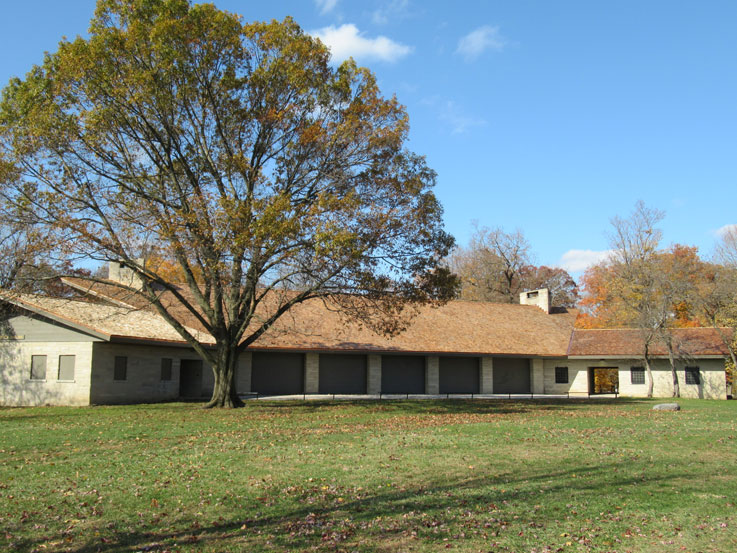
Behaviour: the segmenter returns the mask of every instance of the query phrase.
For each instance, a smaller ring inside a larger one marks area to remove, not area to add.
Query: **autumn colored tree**
[[[613,252],[609,259],[587,270],[582,279],[584,293],[581,305],[585,313],[578,322],[579,326],[588,328],[627,327],[640,329],[643,342],[643,358],[648,376],[648,396],[652,396],[653,385],[650,354],[652,346],[658,341],[668,350],[675,398],[680,395],[680,386],[676,369],[678,346],[671,331],[675,327],[694,326],[699,324],[695,306],[694,293],[703,274],[703,265],[699,257],[697,248],[675,245],[665,251],[660,249],[661,232],[656,226],[664,216],[662,212],[647,207],[639,201],[629,218],[613,218],[612,223],[613,230],[610,242]]]
[[[719,237],[713,262],[704,264],[705,268],[704,277],[699,282],[695,296],[695,307],[706,323],[717,330],[729,352],[731,362],[728,368],[728,384],[731,384],[733,396],[737,395],[737,380],[734,375],[737,367],[737,232],[734,228],[730,228]]]
[[[612,328],[632,326],[636,317],[629,309],[627,304],[616,294],[612,283],[616,277],[615,269],[611,260],[605,260],[586,269],[580,280],[581,288],[583,292],[579,304],[581,311],[575,325],[580,328]]]
[[[0,178],[6,196],[19,205],[26,202],[37,219],[70,235],[69,248],[92,259],[125,263],[142,281],[141,293],[213,369],[215,385],[209,406],[239,405],[234,383],[237,356],[295,305],[316,298],[381,332],[397,332],[403,325],[400,315],[407,304],[449,298],[455,293],[455,279],[437,263],[447,255],[454,241],[442,228],[442,209],[431,190],[436,177],[423,158],[405,149],[408,130],[408,115],[396,99],[382,97],[371,72],[349,61],[332,68],[328,49],[288,18],[281,22],[243,24],[238,17],[207,4],[193,5],[185,0],[99,0],[87,37],[63,42],[23,79],[14,79],[4,91],[0,113],[0,152],[4,165],[19,172],[21,179]],[[207,347],[183,325],[176,311],[184,311],[215,339],[215,347]],[[178,266],[138,261],[152,251]]]
[[[568,272],[561,268],[555,267],[528,265],[522,269],[520,279],[524,290],[530,290],[546,288],[550,291],[551,305],[557,307],[572,308],[576,306],[579,300],[578,286]]]
[[[535,266],[532,261],[531,246],[520,229],[509,233],[500,228],[477,227],[467,247],[456,249],[450,259],[451,266],[461,281],[460,298],[470,300],[509,303],[518,303],[520,292],[534,289],[549,288],[551,296],[551,304],[560,307],[573,307],[579,298],[576,284],[564,269]]]

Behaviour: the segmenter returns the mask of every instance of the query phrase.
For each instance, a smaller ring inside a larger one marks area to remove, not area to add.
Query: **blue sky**
[[[373,70],[385,95],[395,94],[407,108],[412,125],[409,148],[425,156],[438,174],[437,193],[445,208],[446,228],[464,245],[471,234],[473,220],[483,226],[521,229],[531,242],[538,263],[563,266],[578,275],[586,260],[607,249],[607,233],[612,216],[628,214],[638,199],[667,213],[662,225],[664,242],[696,245],[708,257],[720,228],[737,223],[735,211],[737,168],[737,1],[720,1],[524,1],[316,0],[256,2],[241,0],[217,0],[217,7],[242,14],[245,20],[281,19],[290,14],[306,30],[329,43],[337,60],[349,55]],[[93,0],[28,0],[6,4],[0,24],[0,84],[26,72],[48,50],[54,50],[60,38],[85,33],[94,8]]]

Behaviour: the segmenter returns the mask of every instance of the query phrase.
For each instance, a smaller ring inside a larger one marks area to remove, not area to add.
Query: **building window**
[[[33,355],[32,358],[30,380],[46,380],[46,375],[47,355]]]
[[[631,379],[631,384],[645,384],[645,372],[644,368],[640,367],[633,367],[630,369]]]
[[[124,356],[115,356],[114,375],[114,380],[119,381],[125,381],[127,378],[127,362],[128,358]]]
[[[161,358],[161,381],[170,381],[172,378],[172,358]]]
[[[59,355],[58,380],[63,381],[73,381],[74,377],[76,356],[74,355]]]
[[[568,367],[555,367],[555,383],[558,384],[568,383],[569,381]]]
[[[698,367],[686,367],[685,372],[686,380],[686,384],[690,384],[699,385],[700,383],[700,373]]]

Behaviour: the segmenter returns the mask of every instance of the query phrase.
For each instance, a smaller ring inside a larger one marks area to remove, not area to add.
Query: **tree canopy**
[[[574,307],[578,299],[578,290],[575,282],[564,269],[544,266],[536,266],[533,262],[530,243],[521,231],[507,232],[500,228],[478,227],[472,236],[467,247],[455,249],[450,259],[451,266],[460,278],[461,286],[459,295],[462,299],[508,303],[518,303],[520,292],[547,287],[550,292],[551,304],[557,307]]]
[[[65,250],[97,260],[122,262],[142,279],[142,294],[214,370],[215,384],[211,405],[230,406],[239,403],[233,386],[236,357],[295,304],[320,297],[335,308],[383,333],[401,330],[399,314],[407,303],[451,298],[455,290],[454,277],[437,262],[447,255],[454,241],[442,228],[442,208],[432,192],[435,176],[422,157],[405,149],[409,126],[407,114],[396,98],[383,98],[371,72],[349,61],[334,69],[327,47],[303,32],[293,20],[248,23],[209,4],[193,5],[185,0],[99,0],[88,37],[63,42],[23,79],[14,79],[3,92],[0,108],[0,184],[8,201],[33,213],[37,221],[66,233]],[[161,297],[165,292],[216,339],[216,348],[205,347],[181,323]]]
[[[613,254],[605,261],[589,268],[582,277],[583,294],[580,304],[583,311],[576,325],[585,328],[608,328],[625,327],[636,328],[641,332],[644,346],[642,356],[649,374],[649,395],[652,395],[649,352],[656,342],[663,344],[668,352],[672,371],[674,396],[679,395],[679,383],[676,368],[679,347],[671,329],[698,326],[711,326],[717,329],[734,360],[735,356],[731,336],[723,330],[723,326],[734,327],[736,298],[734,285],[737,280],[734,269],[725,264],[702,261],[697,248],[676,244],[666,248],[661,247],[661,233],[657,226],[665,214],[638,202],[628,218],[613,218],[610,244]],[[717,251],[725,251],[730,245],[726,240]]]

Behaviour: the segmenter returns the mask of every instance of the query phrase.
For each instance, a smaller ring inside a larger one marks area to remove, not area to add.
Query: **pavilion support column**
[[[426,356],[426,381],[425,394],[436,395],[440,393],[439,388],[439,356]]]
[[[530,367],[531,373],[531,390],[533,394],[545,394],[544,383],[544,362],[542,358],[532,358]]]
[[[306,353],[305,357],[304,390],[306,394],[317,394],[319,391],[319,353]]]
[[[380,354],[369,354],[367,357],[367,393],[373,395],[377,395],[381,393],[382,369],[382,359]]]
[[[480,362],[480,394],[493,394],[493,357],[489,356],[482,356]]]
[[[240,394],[246,394],[251,392],[252,359],[252,352],[247,351],[240,354],[238,358],[236,370],[236,392]]]

